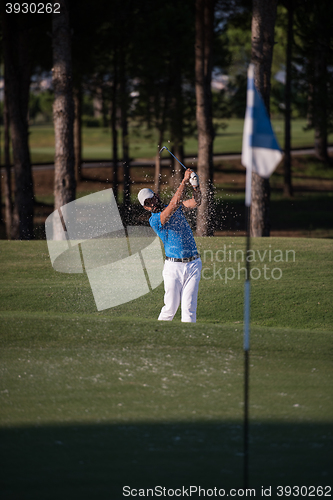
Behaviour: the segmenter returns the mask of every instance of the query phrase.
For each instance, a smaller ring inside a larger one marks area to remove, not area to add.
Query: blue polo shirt
[[[181,206],[177,210],[164,225],[161,224],[160,213],[152,213],[149,222],[152,228],[162,241],[164,246],[166,256],[173,258],[186,258],[194,256],[198,253],[192,231],[184,215]]]

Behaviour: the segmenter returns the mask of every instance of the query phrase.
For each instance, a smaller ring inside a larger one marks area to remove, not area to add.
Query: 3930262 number
[[[25,14],[53,14],[60,13],[60,3],[53,3],[55,4],[49,3],[29,3],[25,2],[21,4],[17,2],[12,3],[7,1],[6,6],[6,14],[13,14],[11,13],[18,14],[20,13]]]
[[[331,490],[332,490],[331,486],[277,486],[277,497],[314,497],[316,498],[321,497],[331,497]]]

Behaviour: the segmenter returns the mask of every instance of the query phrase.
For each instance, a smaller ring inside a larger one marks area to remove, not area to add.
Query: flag
[[[250,63],[248,71],[247,96],[247,103],[244,126],[242,150],[242,165],[264,178],[269,178],[282,158],[282,154],[273,130],[271,124],[265,105],[261,96],[257,90],[254,83],[254,65]]]

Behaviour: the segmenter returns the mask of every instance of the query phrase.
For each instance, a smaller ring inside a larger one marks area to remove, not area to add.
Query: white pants
[[[176,313],[181,301],[181,321],[196,323],[196,318],[197,300],[199,284],[201,275],[202,263],[200,258],[187,263],[178,262],[174,262],[166,260],[164,265],[163,274],[165,292],[164,299],[164,305],[157,320],[167,321],[171,321]]]

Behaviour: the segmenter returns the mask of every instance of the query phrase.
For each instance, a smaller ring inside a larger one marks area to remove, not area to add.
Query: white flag
[[[262,98],[255,86],[254,81],[254,65],[250,63],[248,71],[247,94],[247,105],[244,125],[242,151],[242,164],[249,170],[255,172],[264,178],[269,178],[282,158],[282,154],[273,130]]]

